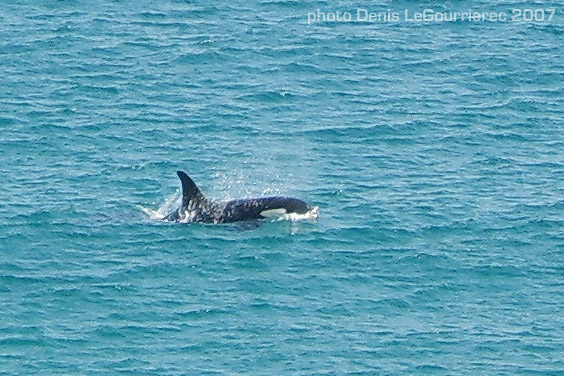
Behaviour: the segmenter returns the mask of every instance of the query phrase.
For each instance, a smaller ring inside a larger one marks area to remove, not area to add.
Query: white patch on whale
[[[279,216],[287,213],[286,209],[284,208],[278,208],[276,209],[271,209],[265,210],[260,212],[260,216],[264,217],[266,218]]]

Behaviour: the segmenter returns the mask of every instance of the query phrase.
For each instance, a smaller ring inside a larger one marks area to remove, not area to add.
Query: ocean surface
[[[472,1],[385,1],[381,2],[264,0],[257,2],[160,1],[87,1],[7,0],[0,5],[0,375],[397,375],[564,375],[564,9],[559,2]],[[269,220],[257,229],[243,231],[231,225],[167,223],[150,218],[144,211],[171,208],[180,202],[178,170],[186,170],[207,196],[218,200],[271,195],[294,195],[320,208],[318,220]],[[557,8],[551,21],[495,22],[491,21],[411,22],[403,19],[404,9],[413,13],[427,8],[436,12],[477,10],[483,12]],[[357,7],[376,12],[402,12],[400,21],[358,22],[308,22],[309,12],[350,11],[355,19]]]

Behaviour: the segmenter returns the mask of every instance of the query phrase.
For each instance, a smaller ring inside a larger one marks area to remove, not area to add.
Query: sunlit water
[[[417,3],[402,1],[377,4],[279,1],[214,3],[170,1],[59,2],[3,1],[0,15],[0,374],[308,375],[383,374],[558,375],[564,368],[564,29],[559,2],[534,5],[558,8],[552,22],[360,23],[307,23],[307,13],[318,9],[422,10]],[[296,196],[319,208],[318,219],[272,218],[258,228],[243,230],[231,225],[185,224],[158,220],[180,203],[178,169],[186,170],[208,196],[217,200],[274,195]],[[531,3],[482,1],[469,4],[426,2],[421,6],[442,10],[458,9],[501,10],[530,7]]]

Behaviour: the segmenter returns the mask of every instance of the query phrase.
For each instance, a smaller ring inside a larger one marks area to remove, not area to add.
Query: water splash
[[[147,215],[149,219],[156,220],[161,220],[165,218],[169,214],[180,206],[181,200],[182,195],[180,190],[176,190],[173,194],[169,195],[157,210],[154,210],[140,205],[136,205],[137,209],[138,209]]]
[[[316,222],[319,217],[320,213],[319,212],[319,207],[316,206],[311,209],[305,213],[301,214],[295,213],[290,213],[284,214],[278,217],[277,217],[276,221],[280,221],[287,220],[294,222],[307,220]]]

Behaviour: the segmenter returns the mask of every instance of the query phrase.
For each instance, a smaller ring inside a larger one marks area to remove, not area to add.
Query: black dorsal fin
[[[185,172],[181,171],[177,171],[177,174],[181,181],[182,185],[182,208],[187,208],[190,201],[197,202],[205,200],[205,199],[202,193],[193,181]]]

